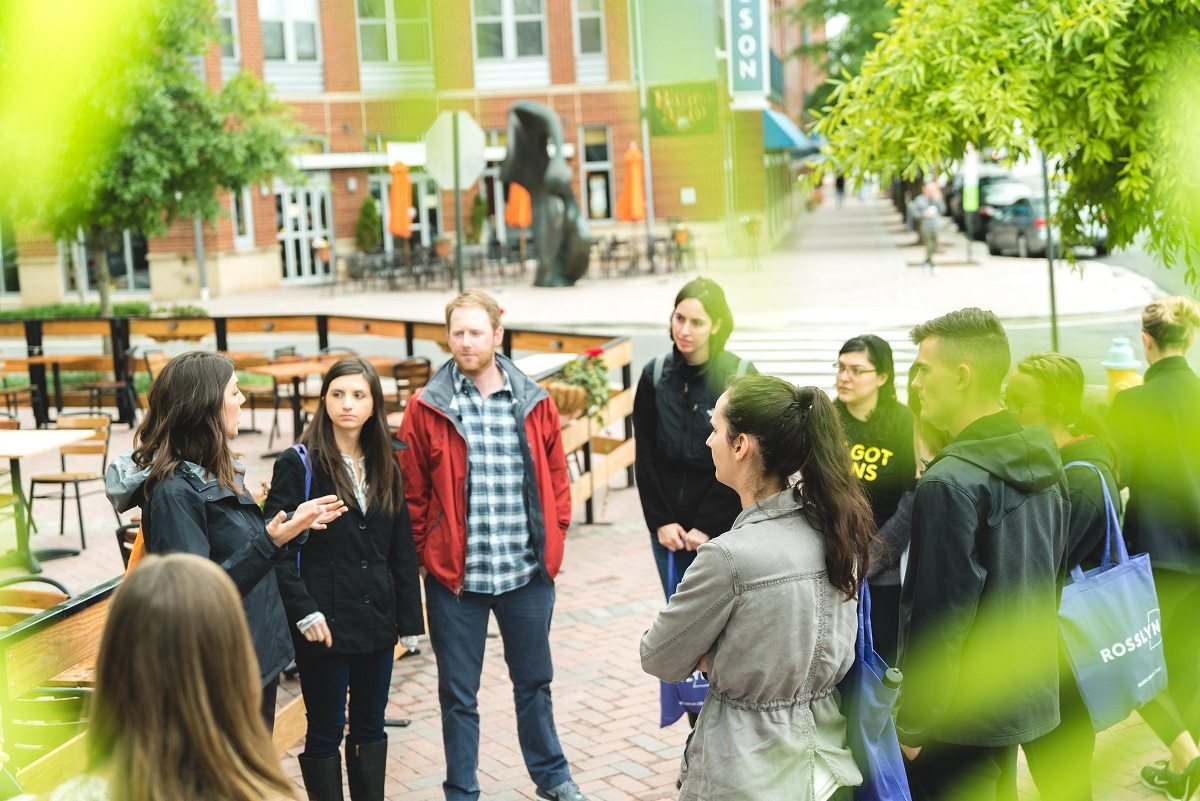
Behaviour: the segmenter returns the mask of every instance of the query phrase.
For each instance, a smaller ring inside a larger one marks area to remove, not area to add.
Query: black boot
[[[357,744],[347,743],[345,749],[347,772],[351,801],[384,801],[386,759],[388,742],[386,736],[383,740],[366,744]]]
[[[302,773],[304,784],[310,801],[344,801],[343,791],[341,769],[341,759],[337,756],[320,758],[308,757],[302,754],[298,758]]]

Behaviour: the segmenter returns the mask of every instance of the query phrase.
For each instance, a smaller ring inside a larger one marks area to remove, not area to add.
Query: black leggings
[[[1181,734],[1188,733],[1194,739],[1200,738],[1200,624],[1200,575],[1155,568],[1153,574],[1161,610],[1163,645],[1168,681],[1166,690],[1138,711],[1165,745],[1170,746]]]

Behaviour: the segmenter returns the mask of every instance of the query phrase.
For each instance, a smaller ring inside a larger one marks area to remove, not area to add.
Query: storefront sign
[[[674,136],[713,133],[716,129],[717,86],[712,81],[669,84],[650,87],[648,97],[651,133],[657,136]]]
[[[765,107],[770,88],[769,62],[768,14],[766,0],[727,0],[726,22],[729,75],[729,89],[736,107],[746,108]]]

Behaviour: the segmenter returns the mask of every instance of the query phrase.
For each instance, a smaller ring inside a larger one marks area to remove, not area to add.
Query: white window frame
[[[499,17],[492,15],[476,16],[474,0],[471,1],[471,26],[474,57],[477,62],[509,62],[529,60],[546,60],[548,56],[548,28],[546,0],[540,0],[541,12],[534,14],[517,14],[515,8],[515,0],[500,0],[501,12]],[[494,23],[498,21],[501,26],[501,35],[502,55],[498,57],[493,56],[481,57],[479,53],[477,30],[477,24],[481,22]],[[521,22],[534,22],[540,22],[541,38],[541,53],[533,55],[517,55],[517,24]]]
[[[253,209],[253,197],[250,187],[246,186],[239,191],[230,192],[232,232],[233,230],[234,250],[241,252],[254,250],[256,242]],[[246,235],[238,234],[238,206],[237,199],[240,195],[242,208],[244,211]]]
[[[572,0],[573,9],[573,23],[576,57],[589,57],[594,58],[606,56],[607,48],[603,0],[599,0],[599,11],[579,11],[580,0]],[[582,40],[580,22],[586,19],[597,19],[600,24],[600,51],[585,53],[581,50]]]
[[[358,36],[359,62],[365,64],[426,64],[432,62],[433,47],[432,36],[432,23],[429,4],[429,0],[425,0],[425,16],[421,21],[408,20],[402,21],[398,19],[395,9],[395,0],[385,0],[385,16],[381,18],[374,17],[364,18],[358,15],[358,2],[355,0],[356,32]],[[396,31],[398,25],[424,25],[426,36],[427,56],[423,59],[401,59]],[[362,25],[364,21],[374,25],[384,24],[385,29],[388,54],[386,60],[367,60],[363,57],[362,36]]]
[[[318,0],[311,0],[314,14],[311,19],[299,16],[296,12],[296,7],[292,0],[279,0],[283,13],[282,18],[262,16],[260,3],[260,22],[282,23],[284,39],[284,59],[269,58],[264,55],[264,59],[267,63],[290,64],[323,64],[323,55],[322,34],[320,22],[320,6]],[[316,58],[312,60],[297,58],[296,49],[295,24],[299,22],[306,23],[312,22],[314,28],[315,50]]]
[[[613,166],[613,151],[612,130],[609,124],[579,126],[578,141],[581,188],[581,197],[583,201],[585,219],[589,221],[610,221],[615,219],[615,178]],[[588,183],[588,175],[592,172],[608,172],[608,216],[604,218],[594,218],[590,216],[590,205]],[[604,131],[607,145],[608,159],[604,161],[589,161],[587,153],[586,131],[599,129]]]
[[[233,62],[240,62],[240,42],[238,20],[238,7],[237,0],[216,0],[216,5],[218,21],[225,18],[231,19],[231,41],[233,49],[232,55],[225,55],[222,51],[221,58],[226,61]],[[222,27],[222,35],[225,33]]]

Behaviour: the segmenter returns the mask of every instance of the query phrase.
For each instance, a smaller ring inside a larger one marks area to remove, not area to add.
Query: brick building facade
[[[764,148],[763,111],[730,111],[722,50],[725,13],[737,0],[689,0],[669,4],[711,35],[711,42],[683,41],[668,17],[646,11],[651,0],[214,0],[225,36],[196,67],[213,87],[243,68],[265,79],[293,109],[305,132],[295,157],[307,180],[294,186],[265,182],[224,198],[228,214],[209,226],[181,220],[165,235],[145,243],[134,231],[108,257],[117,292],[167,301],[200,298],[202,280],[211,295],[328,280],[329,263],[318,258],[319,239],[331,241],[334,258],[355,251],[354,229],[364,202],[375,202],[387,227],[390,143],[406,144],[408,152],[420,153],[422,136],[442,110],[467,110],[487,133],[489,164],[480,183],[463,198],[468,211],[482,192],[487,236],[506,238],[498,161],[505,151],[508,108],[518,99],[536,100],[560,115],[576,194],[594,235],[630,234],[630,225],[612,220],[624,175],[624,154],[631,141],[642,145],[636,31],[641,28],[647,106],[650,120],[649,157],[656,231],[662,235],[673,221],[687,222],[711,253],[737,247],[738,221],[752,214],[764,218],[768,237],[798,209],[792,192],[797,164],[786,150]],[[84,246],[2,228],[0,288],[11,298],[18,278],[25,305],[69,299],[91,280]],[[783,0],[770,0],[771,108],[794,120],[821,76],[787,54],[808,34],[783,14]],[[424,176],[419,155],[412,164],[414,241],[427,246],[459,225],[452,196]],[[687,65],[666,70],[677,80],[657,81],[644,55],[669,52],[678,45]],[[690,130],[661,130],[680,108],[695,121]],[[197,235],[203,236],[204,279],[197,264]]]

